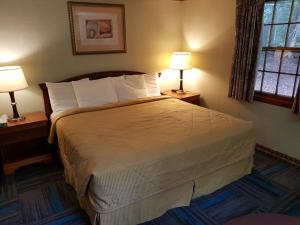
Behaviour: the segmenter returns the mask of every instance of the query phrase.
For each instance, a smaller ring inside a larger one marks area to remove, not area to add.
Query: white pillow
[[[124,75],[124,76],[112,78],[115,86],[119,102],[120,101],[124,101],[133,99],[142,98],[148,97],[148,93],[144,77],[143,75],[127,75],[129,76]]]
[[[48,91],[50,101],[53,113],[52,112],[51,117],[53,117],[62,112],[69,109],[78,108],[78,104],[75,95],[72,84],[71,82],[53,83],[47,82],[46,84]],[[90,79],[84,79],[79,81],[77,82],[86,82]]]
[[[88,82],[72,82],[75,94],[79,107],[83,107],[100,106],[109,103],[114,103],[118,101],[118,98],[114,87],[110,78],[103,78],[105,79],[92,80]]]
[[[144,74],[144,77],[146,85],[148,92],[148,96],[151,97],[157,96],[161,96],[161,92],[159,82],[159,78],[157,74]]]

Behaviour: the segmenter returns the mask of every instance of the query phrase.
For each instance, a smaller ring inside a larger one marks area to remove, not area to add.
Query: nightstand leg
[[[4,168],[3,170],[5,160],[5,156],[4,151],[5,153],[5,147],[4,146],[0,146],[0,163],[1,167],[0,172],[3,173],[4,173]]]

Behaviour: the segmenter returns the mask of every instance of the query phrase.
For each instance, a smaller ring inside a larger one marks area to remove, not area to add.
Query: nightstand
[[[52,155],[48,147],[47,141],[48,133],[48,120],[44,113],[39,112],[26,115],[26,119],[23,121],[11,123],[8,123],[8,126],[4,128],[0,128],[0,148],[2,160],[3,167],[3,171],[5,175],[13,173],[17,169],[23,166],[36,163],[44,163],[48,164],[52,163]]]
[[[162,93],[163,95],[167,95],[173,97],[174,97],[181,100],[192,104],[199,105],[200,98],[200,94],[191,92],[187,92],[183,94],[178,93],[171,91],[167,91]]]

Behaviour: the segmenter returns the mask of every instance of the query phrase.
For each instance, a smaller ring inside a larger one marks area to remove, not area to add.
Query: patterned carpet
[[[252,174],[241,179],[219,190],[212,194],[194,200],[190,207],[178,208],[170,210],[163,216],[142,225],[221,225],[233,218],[252,213],[274,212],[294,216],[300,216],[300,169],[278,160],[273,159],[266,155],[257,152],[255,156],[255,168]],[[11,176],[1,178],[0,191],[0,225],[26,224],[39,225],[45,224],[50,225],[86,225],[90,224],[86,215],[79,207],[73,189],[64,182],[63,172],[62,168],[56,167],[51,168],[41,165],[37,165],[21,169]]]

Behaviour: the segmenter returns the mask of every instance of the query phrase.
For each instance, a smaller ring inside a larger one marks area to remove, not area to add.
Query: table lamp
[[[10,96],[12,108],[13,110],[13,116],[10,120],[11,122],[15,122],[24,120],[26,118],[24,117],[19,115],[17,108],[17,106],[15,100],[14,92],[20,90],[22,90],[28,87],[28,85],[23,72],[22,68],[18,66],[8,66],[6,67],[0,67],[0,93],[6,93],[8,92]]]
[[[191,69],[190,64],[191,57],[191,53],[187,52],[174,52],[171,57],[169,68],[172,69],[176,70],[180,70],[180,89],[175,91],[180,94],[184,94],[185,93],[183,87],[183,71],[186,70]]]

